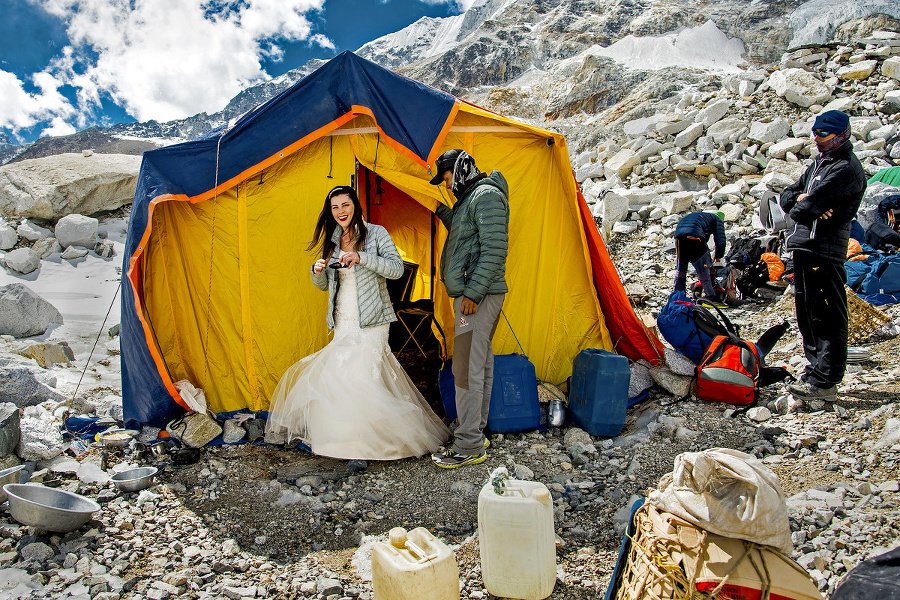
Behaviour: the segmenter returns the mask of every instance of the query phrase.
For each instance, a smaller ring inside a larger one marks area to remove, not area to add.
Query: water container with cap
[[[494,596],[530,600],[540,600],[552,594],[556,579],[555,536],[553,518],[553,503],[548,489],[543,483],[508,479],[502,487],[496,486],[490,481],[481,489],[478,501],[478,534],[483,582],[488,592]]]
[[[456,560],[452,551],[425,528],[419,527],[407,532],[403,527],[396,527],[389,531],[389,543],[379,542],[372,547],[372,582],[375,600],[459,600],[459,574]]]
[[[574,358],[568,405],[572,423],[595,436],[613,437],[619,434],[625,423],[630,379],[630,366],[627,358],[602,349],[584,349]]]

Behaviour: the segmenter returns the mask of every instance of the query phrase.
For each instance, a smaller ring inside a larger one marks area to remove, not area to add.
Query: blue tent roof
[[[162,379],[138,314],[135,294],[140,292],[140,260],[135,264],[135,278],[129,279],[128,274],[148,226],[151,200],[168,195],[181,195],[193,198],[212,193],[213,189],[254,168],[306,137],[317,132],[322,135],[339,125],[342,118],[359,111],[370,112],[383,134],[404,148],[425,165],[457,101],[455,97],[385,69],[348,51],[339,55],[274,98],[245,114],[230,128],[223,127],[195,140],[146,152],[140,169],[126,241],[123,271],[123,295],[120,338],[125,419],[132,425],[139,423],[161,426],[183,411],[173,400]]]

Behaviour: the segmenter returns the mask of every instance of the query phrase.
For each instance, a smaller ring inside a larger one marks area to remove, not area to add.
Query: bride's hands
[[[313,270],[315,274],[320,274],[326,266],[326,259],[318,259],[313,266]]]

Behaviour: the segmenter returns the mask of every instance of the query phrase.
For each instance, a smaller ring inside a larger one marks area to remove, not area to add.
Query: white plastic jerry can
[[[490,481],[481,489],[478,501],[478,532],[483,583],[490,594],[500,597],[530,600],[540,600],[549,596],[554,589],[556,578],[556,554],[552,499],[546,486],[539,482],[509,479],[499,495]]]
[[[403,527],[396,527],[389,531],[390,543],[378,542],[372,548],[372,581],[375,600],[459,600],[459,572],[454,554],[442,541],[436,538],[425,528],[419,527],[407,532]]]

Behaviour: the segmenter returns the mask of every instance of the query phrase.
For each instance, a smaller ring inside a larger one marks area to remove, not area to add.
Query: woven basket
[[[634,515],[635,531],[626,563],[622,569],[615,598],[617,600],[714,600],[713,596],[696,590],[689,580],[681,563],[680,557],[685,549],[683,540],[679,539],[679,525],[687,525],[688,529],[697,531],[694,527],[671,515],[666,514],[668,521],[664,531],[659,522],[655,524],[651,514],[657,512],[648,504],[644,504]],[[696,545],[700,540],[692,540],[689,545]]]
[[[877,308],[860,298],[850,289],[846,287],[847,305],[849,321],[848,332],[848,340],[850,344],[857,344],[865,340],[887,323],[891,321],[890,317]]]

